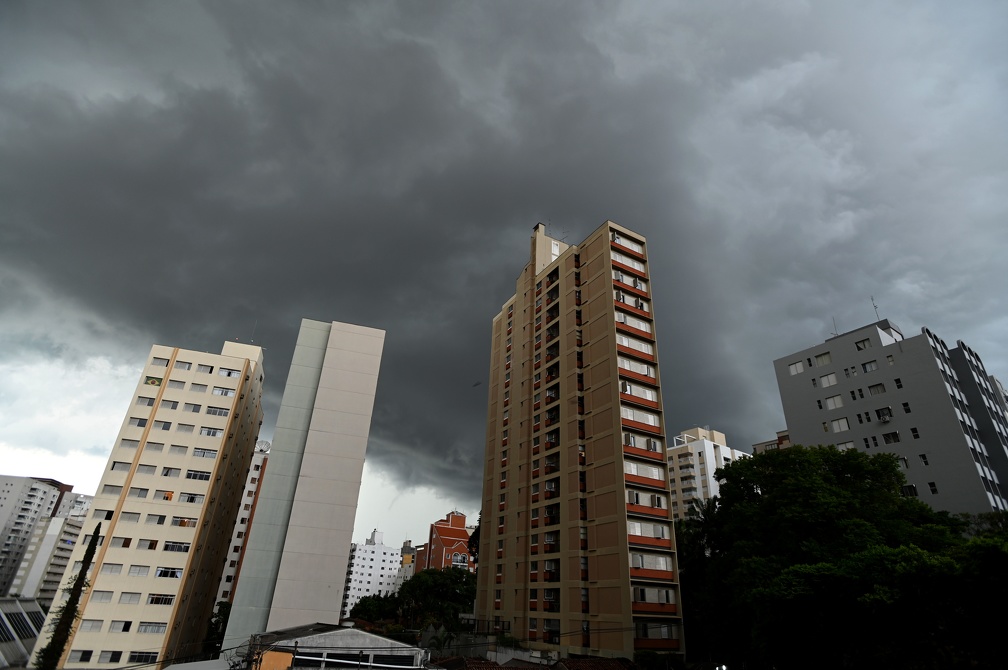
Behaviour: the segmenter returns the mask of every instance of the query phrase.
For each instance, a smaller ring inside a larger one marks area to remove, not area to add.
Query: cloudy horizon
[[[515,290],[535,223],[576,244],[608,218],[648,238],[667,433],[705,425],[726,433],[729,446],[745,450],[785,427],[771,361],[875,320],[875,307],[911,337],[926,325],[950,343],[961,338],[979,353],[992,374],[1008,378],[1004,253],[1008,246],[1008,66],[1003,43],[1008,16],[1004,3],[737,1],[717,2],[392,3],[7,2],[0,5],[0,455],[3,473],[66,477],[82,493],[95,488],[147,352],[153,343],[217,352],[224,340],[252,341],[266,348],[265,439],[270,439],[301,317],[354,323],[387,330],[355,540],[377,527],[391,544],[425,536],[427,524],[456,507],[475,518],[480,505],[491,319]]]

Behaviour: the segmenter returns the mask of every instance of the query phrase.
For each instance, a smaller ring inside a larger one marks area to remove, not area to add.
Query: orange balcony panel
[[[661,431],[660,427],[640,422],[634,421],[624,418],[623,417],[621,422],[624,427],[637,429],[638,430],[656,435],[660,435]]]
[[[560,603],[554,600],[552,601],[545,601],[543,605],[543,610],[549,612],[560,612]]]
[[[620,252],[636,258],[643,261],[646,261],[646,257],[644,254],[623,245],[613,240],[610,240],[612,248]]]
[[[587,602],[582,602],[581,607],[582,614],[583,613],[588,613],[589,611],[589,603]]]
[[[617,280],[614,280],[614,287],[634,295],[644,298],[650,298],[646,290],[640,289],[633,286]]]
[[[537,631],[529,631],[528,636],[529,641],[537,641],[538,637],[538,635]]]
[[[664,462],[665,460],[662,452],[655,452],[640,448],[627,445],[623,445],[624,454],[660,462]]]
[[[661,405],[658,401],[653,401],[638,397],[632,394],[620,393],[620,397],[621,401],[640,406],[661,410]]]
[[[503,458],[501,461],[501,467],[506,467],[508,463],[508,459],[507,458]]]
[[[554,448],[559,445],[558,444],[557,442],[553,441],[547,441],[544,443],[545,449],[549,450]]]
[[[588,548],[588,541],[586,540],[580,540],[580,549],[583,550],[587,550]]]
[[[618,371],[620,377],[632,379],[650,384],[651,385],[657,385],[657,378],[634,372],[619,366]]]
[[[541,361],[536,361],[534,364],[534,369],[539,369],[541,366]]]
[[[559,377],[559,375],[547,375],[545,379],[546,384],[551,382]]]
[[[495,578],[495,583],[497,584],[501,584],[502,582],[502,575],[496,575]]]
[[[614,299],[614,303],[617,309],[622,309],[622,310],[647,319],[652,319],[652,316],[650,312],[636,307],[630,304]]]
[[[500,504],[499,502],[499,511],[504,511],[506,507],[506,503],[501,502]]]
[[[498,549],[497,552],[497,558],[503,558],[503,551],[502,549]]]
[[[542,308],[542,306],[540,305],[535,308],[535,313],[537,314],[541,312]]]
[[[541,381],[535,381],[533,387],[535,389],[539,389],[541,386]]]
[[[507,330],[507,334],[510,335],[512,334],[512,328],[509,327]]]
[[[530,524],[531,528],[538,528],[539,526],[539,520],[537,519],[531,519]]]
[[[534,349],[538,350],[539,349],[541,348],[542,342],[540,341],[534,343]]]
[[[502,489],[506,488],[507,484],[506,480],[500,482],[500,488]]]
[[[637,535],[628,535],[628,541],[633,544],[657,547],[672,549],[672,540],[668,539],[656,538]]]
[[[625,473],[624,477],[626,482],[644,486],[655,489],[664,490],[667,488],[667,482],[663,479],[659,480],[632,474]]]
[[[531,498],[533,503],[538,502],[540,498],[540,494],[536,493],[532,494]],[[533,523],[536,524],[538,523],[538,520],[533,520]]]
[[[510,344],[506,346],[506,352],[510,352],[512,349],[512,344],[511,346]]]
[[[537,431],[541,429],[541,423],[535,423],[533,426],[533,431]],[[547,425],[549,425],[548,422]]]
[[[548,405],[553,403],[557,401],[559,397],[558,395],[556,396],[551,396],[547,395],[546,400],[546,404]]]
[[[588,581],[589,577],[588,572],[588,570],[581,570],[580,573],[580,579],[583,581]]]
[[[553,499],[559,497],[559,491],[555,490],[545,490],[544,495],[545,499]]]
[[[538,547],[537,545],[533,545],[530,549],[530,553],[534,555],[538,554]]]
[[[632,327],[624,323],[616,321],[616,325],[617,329],[623,332],[633,335],[642,339],[654,341],[654,337],[652,333]]]
[[[537,611],[538,609],[538,605],[537,601],[529,601],[529,610],[533,611]]]
[[[539,445],[534,445],[532,448],[532,454],[534,455],[539,454],[540,450],[540,449]]]
[[[651,354],[648,354],[626,346],[621,345],[617,345],[617,349],[620,353],[653,363],[655,360],[655,356]]]
[[[533,406],[533,410],[539,410],[541,406],[541,402],[535,402]]]
[[[541,295],[542,291],[542,290],[541,286],[540,288],[536,289],[535,295],[537,296]]]
[[[550,582],[559,581],[560,577],[559,575],[559,571],[555,571],[546,570],[544,573],[544,581]]]
[[[550,474],[558,471],[560,465],[547,463],[544,468],[545,474]]]
[[[530,580],[533,581],[537,581],[538,577],[538,573],[537,571],[534,571],[530,572]]]
[[[540,322],[536,324],[534,329],[535,331],[539,331],[541,329],[542,325],[542,323]]]
[[[640,602],[634,602],[632,605],[632,613],[677,614],[677,604]]]
[[[644,568],[637,568],[631,567],[630,574],[632,578],[636,578],[674,581],[674,575],[673,571],[660,570]]]
[[[672,638],[667,639],[639,638],[634,638],[634,649],[659,650],[678,650],[680,646],[679,640]]]
[[[629,265],[613,260],[612,264],[614,268],[622,270],[630,274],[638,277],[642,279],[648,279],[646,272],[637,269]]]
[[[499,601],[494,601],[494,609],[496,610],[500,610],[501,608],[501,602]]]
[[[544,553],[550,553],[557,552],[559,549],[558,543],[545,543],[544,546]],[[550,574],[551,574],[548,570],[546,573],[546,578],[550,580]],[[553,573],[554,575],[557,573]]]
[[[539,468],[536,468],[532,470],[532,477],[538,477],[540,473],[540,472]]]

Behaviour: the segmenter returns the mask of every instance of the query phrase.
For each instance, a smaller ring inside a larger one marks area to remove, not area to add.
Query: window
[[[928,482],[928,484],[931,494],[937,494],[938,492],[937,485],[936,487],[936,482]]]
[[[804,371],[804,365],[802,361],[798,361],[791,364],[788,367],[790,375],[793,376],[800,373]]]
[[[838,443],[835,445],[838,450],[843,451],[850,449],[853,449],[853,443],[851,440],[846,442]]]
[[[137,448],[139,445],[139,441],[131,439],[122,439],[119,446],[123,448]]]
[[[139,651],[131,651],[128,658],[128,663],[153,663],[157,661],[158,654],[155,652]]]
[[[825,352],[825,353],[817,355],[815,358],[816,366],[821,367],[827,365],[831,363],[831,356],[829,352]]]
[[[143,577],[148,575],[149,571],[149,566],[143,565],[131,565],[128,571],[129,576]]]
[[[917,497],[917,491],[916,486],[912,484],[908,484],[901,487],[901,495],[909,497]]]
[[[152,360],[151,365],[155,367],[168,367],[169,359],[158,357],[154,357]]]
[[[93,619],[82,619],[78,628],[78,632],[99,632],[103,625],[103,620]]]
[[[187,453],[188,447],[181,445],[171,445],[169,449],[169,454],[174,455],[184,455]]]
[[[130,487],[128,493],[128,497],[132,497],[144,499],[146,498],[150,490],[146,488]]]
[[[156,500],[167,500],[169,501],[173,499],[173,492],[165,490],[156,490],[154,498]]]
[[[92,650],[72,650],[69,655],[68,662],[90,662],[92,655]]]
[[[179,477],[181,472],[180,468],[164,467],[162,471],[162,476],[167,477]]]
[[[885,389],[884,384],[876,384],[868,387],[869,393],[872,396],[879,395],[885,393]]]
[[[131,538],[127,537],[115,536],[111,538],[110,547],[115,548],[126,548],[130,547],[131,542]]]
[[[821,387],[826,388],[835,385],[837,382],[835,373],[831,373],[820,377]]]
[[[110,563],[103,563],[100,569],[100,574],[104,574],[117,575],[121,573],[122,569],[122,564]]]
[[[176,361],[174,365],[175,369],[187,370],[191,370],[192,366],[191,362],[181,361]]]
[[[166,567],[157,567],[155,577],[166,578],[180,579],[183,571],[182,568]]]
[[[145,406],[149,407],[154,405],[155,399],[150,397],[139,396],[136,401],[136,405],[141,406]]]
[[[831,424],[833,432],[841,432],[849,430],[849,424],[848,419],[844,417],[839,419],[833,420]]]
[[[157,442],[147,442],[144,447],[144,451],[159,452],[163,451],[164,444]]]
[[[119,601],[120,604],[136,604],[140,602],[140,593],[136,592],[122,592]]]
[[[140,517],[140,513],[134,512],[120,512],[120,522],[134,523],[138,522]],[[107,518],[111,519],[111,510],[109,510],[109,514]]]
[[[201,409],[201,405],[193,403],[184,403],[184,411],[194,413],[199,413]]]
[[[119,663],[121,659],[122,651],[101,651],[99,657],[99,663]]]
[[[147,423],[147,418],[130,417],[128,424],[133,427],[146,427]]]
[[[915,439],[919,439],[919,433],[917,428],[912,426],[911,430],[912,438]]]
[[[191,470],[187,470],[186,478],[193,480],[207,481],[210,479],[211,473],[208,471]]]
[[[146,524],[159,525],[164,525],[166,517],[165,515],[152,514],[148,514],[146,518]]]
[[[230,377],[239,377],[241,373],[239,370],[226,368],[221,367],[223,368],[219,368],[218,374],[221,376]]]
[[[168,431],[171,427],[171,422],[164,421],[158,420],[153,421],[153,429],[158,429]]]
[[[164,551],[168,552],[187,553],[190,551],[191,543],[187,542],[167,541],[164,544]]]
[[[112,495],[116,496],[120,495],[123,487],[121,486],[105,484],[102,489],[102,494],[107,495]]]
[[[206,414],[214,416],[218,416],[227,417],[229,414],[229,409],[221,407],[208,406],[206,410]]]
[[[140,539],[138,542],[138,550],[156,550],[158,540],[152,539]]]
[[[911,413],[911,410],[909,402],[904,402],[903,401],[902,406],[904,413],[908,414]]]
[[[213,372],[213,366],[198,364],[197,367],[197,372],[201,373],[210,374]]]
[[[900,443],[900,438],[898,432],[893,432],[889,433],[884,433],[882,436],[884,443],[887,444]]]
[[[193,433],[195,426],[190,424],[184,424],[180,423],[177,427],[177,432],[182,433]]]
[[[201,427],[200,435],[206,436],[217,437],[223,434],[223,429],[217,428],[208,427],[204,426],[205,427]]]
[[[871,343],[870,339],[865,339],[855,342],[856,349],[859,351],[864,350],[871,347]]]
[[[177,409],[178,405],[178,401],[164,399],[161,401],[160,406],[161,409],[167,409],[172,410]]]
[[[215,459],[218,453],[217,450],[200,448],[194,448],[193,453],[194,457],[202,458]]]
[[[156,469],[155,465],[143,464],[138,465],[136,473],[146,475],[152,474],[156,474]]]
[[[206,391],[208,387],[204,384],[192,383],[190,385],[190,391],[195,392],[202,393]]]
[[[878,366],[877,361],[873,360],[862,364],[862,370],[866,373],[877,370]]]
[[[129,471],[131,465],[129,462],[125,462],[113,461],[111,468],[112,471]]]
[[[184,389],[185,385],[184,381],[174,380],[169,380],[167,385],[169,389],[174,389],[179,390]]]
[[[837,395],[826,398],[826,407],[831,410],[839,408],[843,406],[842,396]]]
[[[894,365],[894,359],[893,355],[887,355],[887,362],[890,366]]]
[[[895,378],[894,381],[895,385],[897,389],[902,389],[903,387],[902,383],[900,378]]]
[[[167,626],[166,622],[145,622],[141,621],[137,630],[138,633],[154,633],[154,634],[166,632]]]
[[[148,595],[147,604],[160,605],[173,605],[175,597],[173,594],[158,594],[152,593]]]
[[[235,389],[228,388],[215,386],[212,391],[213,395],[228,397],[233,397],[235,394]]]
[[[185,517],[173,516],[171,524],[172,526],[181,527],[194,527],[197,522],[197,518],[193,517]]]

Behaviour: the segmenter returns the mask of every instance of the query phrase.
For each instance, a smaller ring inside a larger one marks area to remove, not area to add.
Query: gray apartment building
[[[774,366],[791,443],[807,445],[832,444],[842,449],[852,448],[896,454],[908,479],[903,494],[919,497],[936,509],[974,513],[1008,509],[1003,482],[1008,474],[1008,424],[997,381],[988,374],[978,354],[959,340],[953,349],[925,326],[919,335],[906,337],[892,321],[884,320],[827,339],[824,343],[775,360]]]

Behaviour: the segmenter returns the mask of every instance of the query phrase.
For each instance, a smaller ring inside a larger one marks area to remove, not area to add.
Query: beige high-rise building
[[[262,419],[261,397],[263,380],[262,350],[255,346],[226,341],[219,355],[154,345],[132,398],[84,527],[85,534],[75,547],[60,587],[67,587],[79,572],[79,565],[96,524],[101,522],[101,540],[90,571],[90,586],[80,600],[80,614],[59,667],[81,668],[180,661],[200,653],[222,572],[230,553],[229,544]],[[35,650],[41,649],[48,640],[41,638]]]
[[[35,599],[47,612],[55,598],[61,581],[69,563],[70,556],[82,530],[84,519],[52,517],[38,522],[34,527],[24,556],[12,582],[8,595]]]
[[[348,561],[385,335],[384,331],[350,324],[303,319],[283,396],[256,513],[249,534],[223,646],[226,650],[247,643],[252,635],[313,623],[339,623]]]
[[[680,653],[683,649],[675,539],[670,508],[663,416],[646,241],[639,235],[608,221],[575,247],[547,236],[542,223],[533,228],[530,261],[517,280],[516,291],[493,321],[480,554],[476,616],[536,649],[566,655],[630,656],[638,650]]]

